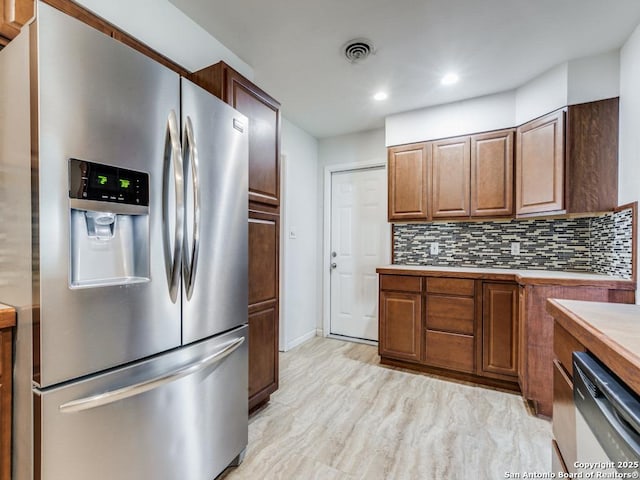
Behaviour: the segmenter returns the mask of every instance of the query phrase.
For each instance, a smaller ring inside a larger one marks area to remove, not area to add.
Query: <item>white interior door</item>
[[[378,328],[377,319],[378,302],[377,297],[378,287],[376,267],[389,263],[390,249],[390,226],[387,222],[387,207],[386,172],[384,167],[331,173],[331,263],[330,330],[331,334],[378,341]]]

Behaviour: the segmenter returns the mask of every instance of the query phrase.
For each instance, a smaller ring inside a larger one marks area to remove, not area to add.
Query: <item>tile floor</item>
[[[250,419],[248,451],[244,463],[236,469],[228,469],[223,476],[225,480],[256,479],[310,480],[353,479],[425,480],[490,479],[506,479],[506,473],[547,472],[551,469],[551,427],[548,421],[531,416],[520,396],[379,366],[376,347],[318,337],[280,356],[280,389],[273,395],[269,404]]]

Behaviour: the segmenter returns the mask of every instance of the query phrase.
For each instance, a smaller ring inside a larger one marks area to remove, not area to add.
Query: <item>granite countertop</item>
[[[496,280],[515,281],[521,284],[552,284],[560,282],[564,285],[610,285],[616,288],[634,290],[636,282],[621,277],[590,273],[542,270],[510,269],[493,268],[461,267],[416,266],[408,265],[386,265],[378,267],[376,271],[383,274],[423,275]]]
[[[547,309],[560,325],[567,330],[636,392],[640,395],[640,305],[549,299],[547,305]]]
[[[14,308],[0,303],[0,328],[6,328],[15,326],[16,322],[16,313]]]

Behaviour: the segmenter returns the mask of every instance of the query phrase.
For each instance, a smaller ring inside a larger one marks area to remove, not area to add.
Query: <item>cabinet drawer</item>
[[[427,328],[431,330],[440,330],[442,331],[473,335],[474,331],[474,320],[475,306],[473,298],[462,298],[449,296],[429,295],[427,298]]]
[[[420,293],[422,290],[422,278],[415,276],[391,275],[380,275],[380,290],[390,290],[412,292]]]
[[[563,368],[556,359],[554,360],[553,381],[553,421],[552,430],[562,457],[566,465],[573,465],[576,460],[577,455],[576,450],[576,428],[575,405],[573,399],[573,385]]]
[[[470,296],[474,296],[474,280],[468,279],[444,278],[427,278],[427,293],[444,294],[453,295]]]
[[[474,370],[474,337],[472,336],[440,332],[427,330],[425,349],[426,353],[425,360],[427,364],[449,369],[472,373]]]
[[[571,380],[573,376],[572,355],[573,351],[586,351],[585,347],[566,330],[556,322],[554,322],[554,331],[553,344],[555,356],[569,375]]]

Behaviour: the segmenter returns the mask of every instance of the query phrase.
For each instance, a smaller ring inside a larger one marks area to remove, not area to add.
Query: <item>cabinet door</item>
[[[428,178],[430,159],[430,153],[427,149],[425,143],[389,148],[388,153],[388,221],[423,220],[428,219],[428,206],[427,202]]]
[[[412,293],[381,291],[380,296],[379,352],[381,356],[416,362],[421,360],[422,302],[422,295],[418,293]]]
[[[262,310],[254,311],[249,314],[249,409],[265,400],[277,389],[278,383],[278,307],[277,303],[272,303]]]
[[[431,211],[432,218],[453,217],[459,217],[470,216],[470,207],[469,197],[470,189],[470,137],[461,137],[431,143],[432,156]]]
[[[506,377],[512,379],[518,375],[518,288],[517,284],[483,283],[483,354],[482,371],[484,375],[499,378]]]
[[[280,199],[280,120],[279,103],[232,69],[226,67],[225,74],[226,82],[224,100],[249,118],[249,200],[267,205],[278,206]]]
[[[527,214],[562,210],[564,206],[564,163],[565,111],[561,110],[523,125],[517,129],[516,142],[516,214]]]
[[[553,420],[552,429],[562,458],[573,472],[574,463],[577,459],[576,417],[575,408],[575,404],[573,398],[573,384],[564,369],[556,359],[553,363]]]
[[[278,388],[278,342],[279,308],[278,296],[279,286],[278,270],[279,254],[279,216],[275,215],[250,211],[249,216],[249,375],[249,409],[267,399]]]
[[[505,216],[513,214],[513,145],[514,129],[500,131],[471,136],[471,217],[492,216]]]

